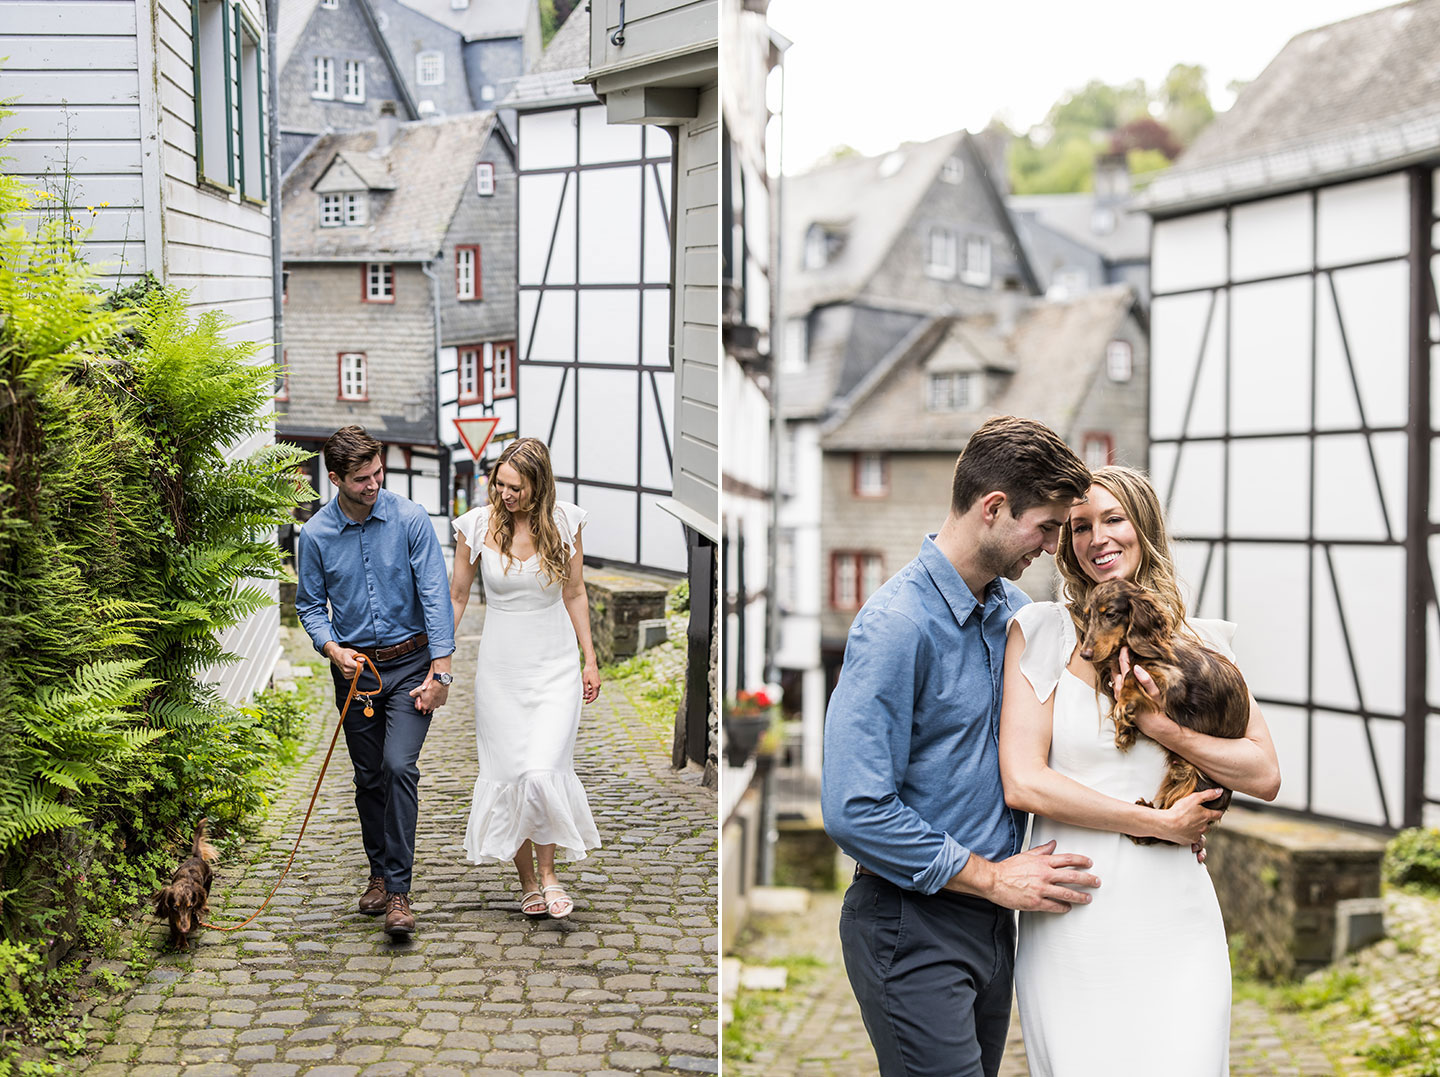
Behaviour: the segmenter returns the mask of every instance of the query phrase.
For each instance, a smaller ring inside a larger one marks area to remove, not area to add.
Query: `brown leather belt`
[[[341,644],[349,649],[362,653],[376,663],[387,662],[402,657],[428,645],[428,636],[423,632],[405,641],[391,646],[381,647],[367,647]]]
[[[857,865],[856,871],[857,875],[866,875],[880,877],[879,874],[861,865]]]

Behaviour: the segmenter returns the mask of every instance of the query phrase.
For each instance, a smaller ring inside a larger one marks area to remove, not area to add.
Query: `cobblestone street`
[[[1282,1009],[1240,992],[1232,1007],[1230,1058],[1233,1077],[1344,1077],[1375,1073],[1355,1051],[1404,1031],[1409,1020],[1434,1018],[1440,1007],[1440,901],[1394,892],[1387,897],[1387,922],[1392,937],[1346,960],[1335,975],[1355,978],[1361,989],[1326,1006],[1306,1012]],[[754,920],[742,938],[741,955],[748,963],[790,965],[792,987],[782,994],[760,991],[756,1010],[746,1016],[745,1039],[753,1055],[747,1062],[734,1057],[727,1045],[726,1077],[876,1077],[877,1065],[844,971],[837,930],[841,893],[813,893],[805,915],[776,915]],[[999,1077],[1028,1076],[1018,1013],[1012,1015],[1009,1040]],[[1428,1072],[1400,1068],[1396,1072]]]
[[[421,758],[420,814],[413,899],[418,928],[410,943],[392,944],[376,919],[355,910],[366,876],[348,757],[339,743],[294,867],[267,911],[249,928],[229,935],[202,929],[188,954],[164,954],[138,990],[100,1002],[91,1014],[93,1050],[81,1062],[88,1077],[292,1077],[492,1075],[717,1072],[717,965],[715,799],[694,774],[670,771],[668,735],[641,720],[621,693],[609,691],[585,710],[576,753],[577,771],[587,790],[604,847],[581,863],[559,865],[577,907],[567,920],[530,922],[520,915],[512,865],[468,865],[460,848],[476,769],[471,688],[484,607],[473,601],[458,634],[454,690],[432,725]],[[293,775],[258,838],[217,865],[211,919],[235,923],[256,908],[289,854],[335,721],[324,667],[314,667],[327,689],[323,720],[312,727],[318,749]],[[287,654],[307,663],[316,658],[301,630],[285,629]],[[158,951],[166,935],[158,924],[146,936]]]

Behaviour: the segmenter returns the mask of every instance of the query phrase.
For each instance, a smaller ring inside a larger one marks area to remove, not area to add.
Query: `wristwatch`
[[[453,675],[447,672],[433,673],[433,679],[443,686],[449,687],[453,681]]]

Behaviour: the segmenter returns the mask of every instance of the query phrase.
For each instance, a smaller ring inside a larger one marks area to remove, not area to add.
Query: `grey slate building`
[[[464,75],[473,109],[493,109],[509,92],[515,83],[538,58],[541,52],[541,33],[537,0],[390,0],[395,5],[410,8],[459,35],[463,51]],[[396,46],[397,35],[386,32],[398,54],[402,50]]]
[[[1145,411],[1148,359],[1146,326],[1133,290],[1122,285],[1103,288],[1068,301],[1016,300],[993,313],[963,316],[943,314],[925,320],[835,406],[820,432],[823,466],[821,639],[827,661],[838,667],[853,616],[873,590],[917,555],[921,536],[937,529],[948,511],[954,462],[974,429],[993,415],[1016,414],[1046,422],[1095,467],[1117,462],[1144,468],[1147,451]],[[1054,598],[1053,563],[1047,558],[1031,567],[1019,584],[1036,599]]]
[[[389,446],[387,486],[424,504],[440,526],[461,497],[469,504],[475,495],[473,462],[450,421],[459,416],[496,416],[496,437],[515,434],[517,391],[515,300],[515,163],[513,145],[492,112],[403,124],[382,122],[375,130],[322,136],[288,175],[283,195],[286,324],[284,370],[277,401],[277,434],[312,449],[339,426],[357,422]],[[324,500],[327,484],[318,470],[314,477]]]
[[[787,711],[801,712],[809,764],[818,775],[818,745],[829,687],[822,651],[822,620],[828,601],[822,561],[822,456],[819,428],[883,359],[942,312],[958,316],[988,314],[1008,291],[1007,303],[1041,291],[990,171],[982,144],[963,130],[874,157],[850,157],[784,181],[780,310],[783,320],[778,379],[781,422],[776,596],[780,610],[776,660],[785,689]]]

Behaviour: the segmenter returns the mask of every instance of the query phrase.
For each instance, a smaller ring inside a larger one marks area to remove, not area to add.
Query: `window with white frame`
[[[417,69],[417,83],[421,85],[439,85],[444,83],[444,58],[442,53],[438,51],[426,51],[418,54],[416,59]]]
[[[960,157],[955,156],[947,159],[942,166],[941,177],[944,182],[952,184],[959,184],[964,178],[964,164]]]
[[[515,348],[513,342],[495,343],[493,354],[493,397],[509,397],[515,395],[515,371],[514,366]]]
[[[1113,439],[1108,433],[1098,432],[1087,432],[1082,439],[1082,459],[1088,469],[1093,471],[1113,464]]]
[[[363,103],[365,99],[365,70],[363,61],[353,60],[346,60],[344,64],[344,85],[343,100],[352,103]]]
[[[369,302],[394,303],[394,265],[390,263],[368,263],[365,267],[365,300]]]
[[[1106,353],[1107,373],[1112,381],[1121,382],[1129,381],[1133,372],[1133,357],[1131,345],[1128,341],[1116,339],[1108,342]]]
[[[451,0],[451,6],[452,10],[466,10],[470,5],[470,0]]]
[[[480,271],[480,248],[475,245],[456,246],[456,295],[458,300],[473,300],[481,298]]]
[[[482,101],[493,101],[495,97],[495,87],[491,84],[484,84],[481,88],[481,97]]]
[[[330,10],[338,10],[339,4],[339,0],[320,0],[319,5],[320,8]]]
[[[195,106],[197,178],[229,188],[234,185],[233,137],[230,108],[231,44],[233,30],[230,6],[222,0],[196,0],[192,8],[193,58],[196,75],[196,92]]]
[[[888,460],[884,453],[858,453],[855,458],[854,469],[854,493],[860,497],[881,497],[888,494]]]
[[[459,349],[457,376],[458,380],[458,402],[462,404],[479,402],[480,398],[481,374],[481,355],[479,347]]]
[[[312,92],[312,98],[330,100],[334,99],[334,75],[335,71],[333,58],[317,56],[314,61]]]
[[[926,275],[939,279],[952,279],[956,276],[957,260],[957,242],[955,234],[947,228],[933,226],[928,234],[926,265]]]
[[[368,205],[364,191],[321,194],[321,227],[362,226],[368,222]]]
[[[487,162],[479,162],[476,166],[476,186],[477,194],[481,196],[493,196],[495,192],[495,176],[493,163]]]
[[[242,197],[254,201],[266,201],[266,160],[264,105],[262,82],[262,51],[259,32],[236,8],[239,21],[239,96],[239,186]]]
[[[339,354],[339,392],[338,396],[340,400],[363,401],[368,399],[367,372],[366,354],[362,352],[352,352]]]
[[[988,238],[979,236],[969,236],[966,241],[965,256],[965,263],[962,275],[964,282],[977,285],[988,285],[991,281],[991,245]]]
[[[846,550],[832,552],[831,563],[831,607],[840,610],[857,610],[885,581],[883,557],[875,552]]]
[[[967,372],[930,373],[928,380],[927,407],[929,411],[949,411],[960,410],[976,406],[976,375]]]

